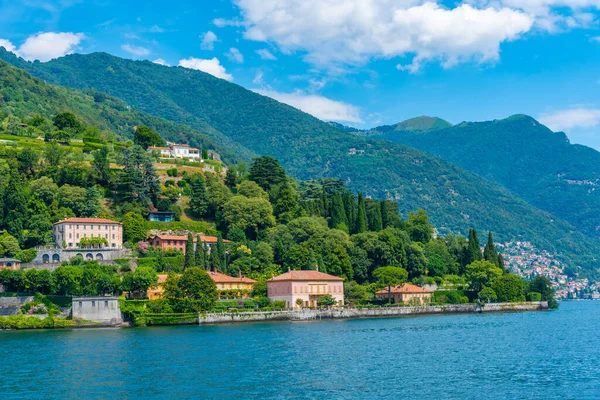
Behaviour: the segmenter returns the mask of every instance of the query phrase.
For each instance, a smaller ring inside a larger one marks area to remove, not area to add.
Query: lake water
[[[564,302],[558,311],[483,315],[453,315],[312,322],[292,322],[215,326],[202,326],[56,331],[18,331],[0,332],[0,399],[86,399],[90,398],[125,399],[159,398],[170,399],[197,398],[240,399],[256,398],[337,399],[433,398],[488,399],[571,398],[575,399],[600,398],[600,302]]]

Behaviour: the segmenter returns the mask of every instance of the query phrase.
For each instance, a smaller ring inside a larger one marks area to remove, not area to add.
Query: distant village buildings
[[[182,251],[185,255],[188,236],[164,233],[159,233],[151,237],[148,242],[150,245],[158,249],[165,250],[172,249]],[[217,237],[200,234],[200,239],[203,244],[206,244],[209,250],[217,244],[218,239]],[[193,235],[194,245],[194,251],[196,248],[198,235]],[[230,243],[230,240],[223,240],[223,243]]]
[[[325,295],[331,295],[339,306],[344,305],[344,295],[343,278],[338,277],[317,271],[309,270],[292,270],[268,280],[267,287],[268,297],[273,301],[282,300],[286,302],[286,308],[292,308],[299,307],[298,300],[302,301],[302,307],[317,307],[318,298]]]

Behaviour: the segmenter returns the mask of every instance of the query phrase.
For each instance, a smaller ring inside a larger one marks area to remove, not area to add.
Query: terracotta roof
[[[338,277],[317,271],[311,270],[293,270],[286,273],[277,276],[269,280],[266,282],[281,281],[343,281],[343,278]]]
[[[434,290],[425,289],[420,287],[416,285],[406,283],[402,286],[394,286],[390,289],[392,294],[400,294],[405,293],[409,294],[420,293],[434,293]],[[388,294],[388,290],[387,287],[375,293],[377,294]]]
[[[107,219],[105,218],[66,218],[68,219],[61,220],[53,224],[72,223],[88,223],[109,224],[116,224],[121,225],[121,222],[116,221]]]
[[[187,235],[168,235],[158,234],[153,237],[157,237],[162,240],[172,240],[187,241]],[[201,241],[205,243],[217,243],[218,239],[217,237],[211,236],[205,236],[201,235]],[[223,242],[226,243],[230,243],[230,241],[224,239]],[[198,241],[197,240],[195,234],[194,236],[194,242]]]
[[[213,280],[217,283],[256,283],[256,281],[252,279],[245,277],[233,277],[217,272],[210,271],[209,274]]]
[[[168,274],[158,274],[158,284],[162,284],[166,282],[168,277]]]
[[[170,150],[170,148],[168,147],[152,146],[151,146],[147,149],[166,150]]]

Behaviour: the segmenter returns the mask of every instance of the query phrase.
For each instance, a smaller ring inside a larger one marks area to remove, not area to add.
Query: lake
[[[127,399],[157,398],[172,399],[195,398],[244,399],[253,398],[339,399],[424,398],[496,399],[539,398],[600,398],[600,302],[563,302],[557,311],[476,315],[448,315],[381,319],[333,320],[318,322],[290,322],[237,325],[43,331],[0,331],[0,399],[85,399],[94,398]]]

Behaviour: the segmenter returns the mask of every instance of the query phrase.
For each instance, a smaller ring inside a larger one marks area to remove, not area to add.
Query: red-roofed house
[[[149,243],[152,246],[164,250],[173,249],[181,251],[185,254],[187,241],[187,235],[158,234],[150,238]],[[209,249],[217,244],[218,238],[214,236],[200,235],[202,243],[207,244]],[[195,250],[197,239],[197,235],[194,235],[194,248]],[[223,243],[230,243],[230,240],[223,240]]]
[[[244,298],[249,296],[256,282],[255,280],[245,277],[241,276],[237,277],[233,277],[218,272],[210,271],[209,274],[215,283],[218,291],[229,290],[239,290],[238,296]]]
[[[407,283],[401,286],[395,286],[391,288],[391,298],[394,303],[415,304],[426,304],[430,303],[434,290],[425,289],[415,285]],[[387,287],[375,293],[378,299],[387,299],[389,293]]]
[[[302,299],[304,307],[316,307],[318,298],[327,294],[331,295],[339,305],[344,305],[344,295],[343,278],[338,277],[312,270],[292,270],[268,280],[267,285],[268,297],[273,301],[284,300],[288,308],[298,307],[297,303],[298,299]]]

